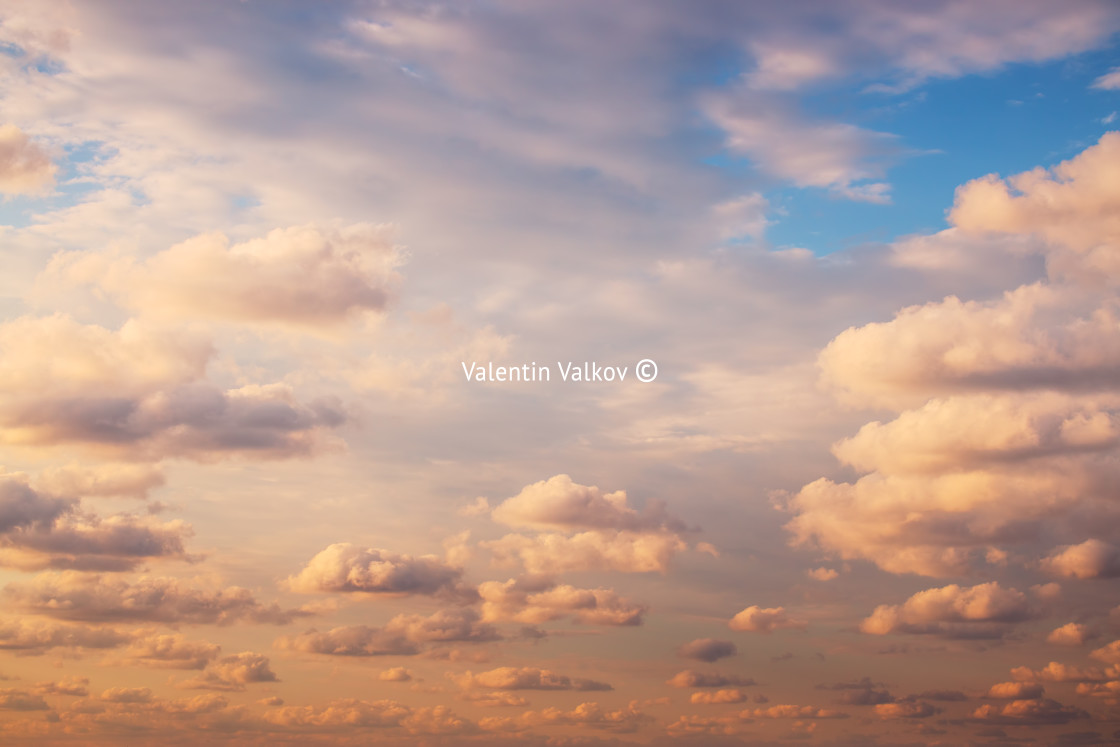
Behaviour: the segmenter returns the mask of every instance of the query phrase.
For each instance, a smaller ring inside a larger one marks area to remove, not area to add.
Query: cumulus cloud
[[[927,718],[941,713],[943,709],[937,707],[925,702],[910,702],[882,703],[874,706],[873,710],[878,717],[885,720],[902,719],[916,719]]]
[[[741,712],[741,716],[759,719],[834,719],[847,718],[848,714],[830,709],[807,705],[803,706],[788,704],[783,704]]]
[[[1106,673],[1097,668],[1084,668],[1052,661],[1042,669],[1034,670],[1029,667],[1017,667],[1011,670],[1011,675],[1016,681],[1032,683],[1037,682],[1054,682],[1058,683],[1077,682],[1088,682],[1101,681],[1107,679]]]
[[[40,695],[61,695],[73,697],[85,697],[89,695],[89,679],[85,677],[69,676],[57,681],[43,682],[36,684],[34,692]]]
[[[570,535],[547,533],[530,536],[514,534],[479,544],[490,550],[498,565],[509,565],[519,561],[530,574],[542,574],[592,570],[612,570],[631,573],[652,572],[666,572],[675,555],[687,549],[687,545],[677,534],[627,531],[588,531]]]
[[[7,194],[23,194],[40,192],[53,182],[56,168],[45,151],[28,137],[24,132],[13,124],[0,125],[0,192]]]
[[[500,640],[501,636],[495,628],[482,620],[478,612],[469,608],[454,608],[439,611],[428,616],[403,614],[395,617],[382,627],[374,627],[363,625],[337,627],[325,632],[312,629],[296,636],[280,638],[277,642],[279,648],[304,652],[340,656],[416,655],[430,645],[456,642],[481,643]]]
[[[401,262],[401,253],[391,242],[391,233],[387,227],[360,224],[338,229],[305,226],[274,230],[263,237],[231,245],[227,237],[216,233],[197,236],[139,262],[133,258],[86,252],[63,253],[53,259],[45,274],[53,280],[98,286],[141,316],[174,320],[209,319],[242,323],[284,324],[310,328],[335,325],[362,311],[385,309],[398,277],[392,269]]]
[[[881,605],[859,625],[862,632],[877,635],[896,633],[923,634],[936,634],[952,637],[999,637],[1006,633],[1009,625],[1036,617],[1040,612],[1021,591],[1013,589],[1004,589],[995,581],[964,588],[953,584],[916,593],[901,605]]]
[[[714,705],[736,703],[740,703],[748,700],[747,695],[740,690],[736,689],[721,689],[713,692],[705,691],[693,693],[690,697],[690,703],[694,705]]]
[[[1093,633],[1084,625],[1071,622],[1057,628],[1050,632],[1046,639],[1048,643],[1066,646],[1079,646],[1084,644],[1088,640],[1093,637]]]
[[[40,655],[56,649],[112,649],[122,646],[135,638],[133,633],[105,627],[68,624],[25,618],[0,621],[0,650],[14,651],[26,655]]]
[[[478,585],[478,593],[481,598],[483,619],[489,621],[511,621],[536,624],[568,617],[583,624],[624,626],[641,624],[647,608],[624,598],[611,589],[583,589],[564,584],[556,584],[553,580],[528,576],[502,582],[492,581]]]
[[[726,675],[718,673],[707,673],[690,670],[682,670],[666,682],[676,688],[719,688],[753,686],[757,683],[751,678],[746,678],[733,675]]]
[[[1120,575],[1120,548],[1098,539],[1090,539],[1080,544],[1057,549],[1041,563],[1043,569],[1056,575],[1082,579],[1113,578]]]
[[[768,608],[761,608],[755,604],[744,609],[731,618],[728,625],[732,630],[768,634],[781,629],[802,629],[806,628],[806,623],[790,617],[786,612],[784,607]]]
[[[523,690],[555,690],[600,691],[613,690],[612,686],[606,683],[589,679],[575,678],[556,673],[550,670],[533,667],[502,667],[476,674],[471,671],[452,677],[463,689],[484,689],[510,691]]]
[[[281,609],[277,604],[265,605],[258,601],[249,590],[234,586],[215,589],[196,588],[178,579],[167,577],[141,576],[131,579],[70,571],[41,573],[28,582],[8,584],[2,593],[8,605],[24,611],[65,620],[96,622],[157,622],[171,624],[229,624],[240,621],[277,624],[285,624],[305,614]]]
[[[529,711],[522,714],[516,722],[528,726],[536,726],[554,724],[583,726],[618,733],[632,733],[644,725],[654,722],[654,718],[641,710],[637,702],[632,702],[626,707],[615,710],[608,710],[593,702],[585,702],[568,711],[553,707],[540,711]]]
[[[219,658],[209,663],[200,675],[179,683],[180,687],[190,689],[203,689],[225,691],[244,691],[247,684],[280,681],[271,669],[269,658],[253,652],[242,652],[234,655]]]
[[[0,442],[37,445],[80,444],[133,459],[175,456],[208,459],[238,453],[277,458],[309,454],[320,445],[322,432],[346,422],[347,416],[338,402],[325,398],[302,404],[287,384],[247,385],[223,391],[203,379],[212,350],[208,341],[181,329],[171,331],[132,320],[117,330],[81,324],[61,315],[39,318],[25,317],[0,325]]]
[[[1002,706],[994,705],[982,705],[973,712],[972,717],[977,720],[1007,725],[1026,724],[1042,725],[1051,724],[1064,724],[1076,719],[1088,718],[1089,714],[1082,710],[1073,706],[1067,706],[1049,699],[1020,699]]]
[[[1040,684],[1020,681],[998,683],[990,687],[986,697],[996,699],[1014,700],[1029,699],[1037,699],[1042,697],[1044,690]]]
[[[413,674],[405,667],[394,667],[389,669],[381,671],[378,675],[378,679],[382,681],[397,682],[405,682],[413,680]]]
[[[596,486],[586,486],[575,483],[567,474],[561,474],[525,487],[519,494],[503,502],[492,511],[494,521],[516,528],[574,530],[627,530],[636,531],[658,528],[667,523],[679,528],[681,523],[668,519],[658,507],[643,514],[628,506],[626,492],[621,490],[605,494]]]
[[[154,634],[136,639],[121,653],[129,663],[158,668],[183,669],[204,669],[206,665],[220,655],[221,646],[205,641],[190,640],[177,634]]]
[[[8,688],[2,688],[0,692],[0,710],[29,711],[49,710],[50,707],[40,695],[30,693],[23,690]]]
[[[678,655],[682,657],[712,663],[720,659],[736,655],[739,651],[733,642],[708,638],[694,640],[681,646],[677,650]]]
[[[316,554],[298,574],[288,578],[287,585],[294,591],[309,593],[321,592],[446,595],[468,594],[461,581],[462,569],[450,565],[436,556],[412,556],[381,549],[360,547],[347,543],[335,543]]]

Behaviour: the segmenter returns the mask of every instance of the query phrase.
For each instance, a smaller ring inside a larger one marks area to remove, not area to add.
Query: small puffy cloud
[[[519,561],[528,573],[543,574],[595,570],[611,570],[634,573],[649,572],[666,572],[675,555],[687,549],[687,545],[677,534],[657,532],[608,531],[584,531],[573,535],[550,533],[528,536],[517,534],[507,535],[497,540],[482,542],[482,546],[490,550],[499,565],[509,565]]]
[[[1020,681],[998,683],[992,686],[985,697],[996,699],[1014,700],[1029,699],[1037,699],[1042,697],[1044,690],[1040,684]]]
[[[822,582],[832,580],[838,577],[839,573],[834,569],[823,567],[819,567],[806,572],[809,577]]]
[[[0,710],[25,711],[32,711],[49,710],[50,707],[40,695],[17,689],[5,688],[0,690]]]
[[[397,702],[385,700],[372,702],[353,699],[342,699],[328,702],[322,705],[284,706],[266,711],[262,716],[267,723],[291,729],[385,727],[397,726],[413,712],[410,708]]]
[[[277,675],[271,670],[269,658],[253,652],[243,652],[234,655],[222,657],[211,662],[199,676],[183,682],[178,686],[189,689],[204,689],[224,691],[244,691],[246,684],[278,681]]]
[[[492,581],[479,584],[478,593],[482,600],[483,619],[489,621],[511,621],[536,624],[568,617],[585,624],[622,626],[640,625],[647,608],[643,605],[629,601],[610,589],[583,589],[564,584],[558,585],[546,579],[524,577],[503,582]]]
[[[292,637],[282,637],[277,642],[278,648],[303,652],[339,656],[417,655],[430,644],[455,643],[483,643],[498,640],[502,637],[494,627],[484,622],[477,611],[467,608],[454,608],[439,611],[428,616],[414,615],[397,615],[381,628],[362,625],[337,627],[324,632],[313,629]]]
[[[701,638],[682,645],[677,650],[677,654],[682,657],[712,663],[720,659],[736,655],[739,651],[733,642],[708,638]]]
[[[1104,90],[1120,90],[1120,68],[1113,68],[1113,69],[1095,79],[1090,88]]]
[[[17,127],[11,124],[0,126],[0,193],[11,194],[23,194],[40,192],[52,183],[56,169],[46,152]]]
[[[1005,631],[1008,624],[1030,619],[1038,614],[1025,594],[1014,589],[1004,589],[996,581],[963,588],[955,584],[918,592],[901,605],[881,605],[859,625],[863,633],[882,635],[893,633],[938,634],[953,637],[1000,637]]]
[[[199,235],[143,260],[84,251],[61,254],[53,259],[45,276],[68,283],[96,285],[141,316],[174,320],[204,319],[252,324],[269,324],[311,328],[340,324],[361,311],[384,310],[398,279],[394,269],[401,261],[401,253],[392,243],[387,227],[359,224],[339,229],[305,226],[274,230],[263,237],[231,245],[227,237],[218,233]]]
[[[1064,724],[1076,719],[1088,718],[1089,714],[1079,708],[1064,705],[1049,699],[1022,699],[1013,701],[1005,705],[982,705],[971,714],[974,719],[993,723],[1013,725],[1022,724],[1044,725],[1051,724]]]
[[[1058,549],[1041,561],[1042,568],[1052,574],[1081,579],[1110,578],[1120,576],[1120,548],[1098,539],[1090,539],[1077,545],[1073,545]]]
[[[636,700],[624,708],[611,711],[603,708],[596,702],[583,702],[570,711],[564,711],[558,708],[550,708],[537,712],[531,711],[523,713],[518,721],[526,726],[537,726],[553,724],[582,726],[617,733],[632,733],[642,726],[656,721],[653,717],[641,711]]]
[[[894,703],[897,699],[884,689],[875,689],[882,686],[882,683],[873,682],[870,678],[865,677],[857,681],[837,683],[830,685],[818,685],[816,689],[839,691],[839,695],[834,702],[845,705],[860,705],[864,706]]]
[[[154,699],[154,695],[151,689],[146,687],[116,687],[104,690],[99,697],[100,700],[112,703],[151,703]]]
[[[183,669],[204,669],[206,665],[220,655],[221,646],[205,641],[190,640],[177,633],[151,635],[136,639],[121,653],[130,663],[156,668]]]
[[[474,501],[461,507],[456,511],[459,516],[470,517],[484,515],[490,512],[490,505],[488,499],[483,496],[477,496]]]
[[[451,566],[436,556],[410,556],[381,549],[360,547],[347,543],[335,543],[316,554],[298,574],[287,579],[288,587],[297,592],[357,592],[391,594],[433,594],[462,593],[461,584],[462,569]]]
[[[406,667],[395,667],[381,671],[378,675],[378,679],[382,681],[397,682],[405,682],[410,681],[414,678],[412,674]]]
[[[524,690],[555,690],[600,691],[613,690],[612,686],[606,683],[588,679],[574,678],[547,670],[534,667],[502,667],[476,674],[469,671],[453,678],[463,689],[473,689],[478,688],[509,691]]]
[[[85,697],[89,695],[89,679],[85,677],[71,676],[55,681],[38,683],[34,688],[35,694],[46,695],[59,695],[75,697]]]
[[[904,719],[916,719],[927,718],[940,713],[942,709],[925,702],[917,701],[911,702],[882,703],[875,705],[873,710],[878,717],[885,720]]]
[[[704,691],[693,693],[690,698],[690,703],[695,705],[700,704],[708,704],[712,705],[736,703],[744,702],[748,699],[746,694],[738,689],[721,689],[713,692],[709,691]]]
[[[1110,643],[1091,652],[1090,656],[1095,659],[1112,665],[1116,665],[1120,666],[1120,638]]]
[[[506,500],[493,510],[492,516],[495,521],[512,527],[547,530],[635,530],[656,529],[670,521],[659,510],[642,514],[628,506],[625,490],[605,493],[597,487],[577,484],[565,473],[525,487],[519,494]]]
[[[1084,625],[1071,622],[1057,628],[1050,632],[1046,639],[1048,643],[1066,646],[1078,646],[1082,645],[1089,639],[1093,637],[1091,631]]]
[[[848,714],[830,709],[813,706],[802,706],[787,704],[783,704],[741,712],[741,716],[759,719],[834,719],[847,718]]]
[[[769,608],[763,608],[756,605],[745,608],[728,621],[728,625],[732,630],[768,634],[781,629],[802,629],[806,628],[806,623],[789,617],[783,607]]]
[[[16,620],[0,620],[0,650],[14,651],[26,655],[40,655],[56,649],[111,649],[119,647],[131,641],[135,634],[111,628],[73,624],[64,624],[48,621],[23,618]]]
[[[68,620],[95,622],[158,622],[172,624],[228,624],[240,621],[260,623],[286,624],[303,613],[283,610],[276,605],[263,605],[246,589],[238,587],[211,589],[196,588],[178,579],[167,577],[140,576],[131,581],[123,578],[69,571],[43,573],[26,583],[11,583],[3,589],[7,605],[33,613]]]
[[[1040,670],[1034,670],[1028,667],[1017,667],[1011,670],[1011,675],[1016,681],[1025,682],[1054,682],[1058,683],[1103,681],[1107,678],[1106,674],[1097,668],[1083,668],[1052,661]]]
[[[726,675],[718,673],[707,673],[690,670],[682,670],[666,682],[676,688],[719,688],[753,686],[757,683],[754,680],[733,675]]]

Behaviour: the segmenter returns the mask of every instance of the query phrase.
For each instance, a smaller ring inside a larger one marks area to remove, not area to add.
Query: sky
[[[0,742],[16,745],[383,745],[552,747],[785,745],[1088,745],[1120,742],[1120,16],[1111,0],[689,2],[413,2],[6,0],[0,10]]]

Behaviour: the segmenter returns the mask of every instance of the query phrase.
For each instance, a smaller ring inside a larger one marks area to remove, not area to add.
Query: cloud
[[[720,659],[736,655],[739,651],[733,642],[707,638],[694,640],[677,648],[677,654],[682,657],[712,663]]]
[[[713,705],[737,703],[743,702],[747,700],[747,695],[740,690],[736,689],[721,689],[713,692],[704,691],[693,693],[690,697],[690,703],[694,705],[702,704],[705,705]]]
[[[34,690],[37,695],[60,695],[74,697],[85,697],[89,695],[89,679],[85,677],[69,676],[57,681],[43,682],[36,684]]]
[[[156,634],[136,639],[121,653],[130,663],[157,668],[184,669],[204,669],[206,665],[220,655],[221,646],[205,641],[191,641],[178,634]]]
[[[941,713],[943,709],[924,702],[899,702],[895,703],[882,703],[874,706],[874,713],[880,718],[885,720],[904,719],[916,719],[927,718]]]
[[[1091,631],[1084,625],[1071,622],[1055,629],[1048,634],[1046,641],[1051,644],[1069,646],[1078,646],[1082,645],[1089,639],[1094,637]]]
[[[640,625],[647,608],[622,597],[610,589],[583,589],[545,579],[522,577],[504,582],[490,581],[478,585],[478,593],[482,600],[482,617],[488,621],[511,621],[536,624],[569,617],[583,624],[621,626]]]
[[[1107,678],[1106,673],[1096,668],[1085,669],[1075,666],[1067,665],[1059,662],[1051,661],[1043,668],[1039,670],[1033,670],[1028,667],[1017,667],[1011,670],[1011,675],[1016,681],[1032,683],[1037,682],[1054,682],[1058,683],[1102,681]]]
[[[806,628],[806,623],[789,617],[783,607],[769,608],[764,608],[754,605],[744,609],[731,618],[728,625],[732,630],[768,634],[781,629],[802,629]]]
[[[862,632],[877,635],[896,633],[943,635],[949,637],[1001,637],[1010,624],[1038,617],[1039,611],[1031,605],[1026,595],[1014,589],[1004,589],[995,581],[964,588],[953,584],[916,593],[901,605],[881,605],[859,625]]]
[[[830,709],[813,706],[802,706],[787,704],[783,704],[741,712],[741,717],[761,719],[836,719],[847,718],[848,714]]]
[[[398,279],[393,269],[401,260],[400,250],[392,245],[388,228],[363,223],[336,229],[305,226],[273,230],[263,237],[231,245],[227,236],[216,233],[197,236],[141,261],[126,257],[82,251],[56,255],[45,272],[52,282],[96,285],[131,310],[147,318],[170,320],[206,319],[246,324],[276,324],[307,328],[337,325],[363,311],[383,311]]]
[[[973,180],[958,188],[949,220],[963,230],[977,232],[1029,233],[1048,239],[1058,254],[1058,265],[1051,270],[1085,279],[1084,271],[1103,274],[1104,278],[1115,278],[1120,266],[1109,249],[1120,237],[1120,222],[1112,209],[1120,198],[1120,188],[1108,178],[1120,162],[1120,132],[1107,132],[1097,143],[1076,156],[1050,169],[1039,168],[1004,179],[991,175]]]
[[[864,706],[894,703],[897,699],[884,689],[875,689],[883,684],[874,682],[869,677],[865,677],[860,680],[851,682],[836,683],[832,685],[818,685],[816,689],[825,690],[841,691],[835,702],[845,705],[860,705]]]
[[[819,567],[806,572],[809,577],[822,582],[832,580],[838,577],[839,573],[834,569],[823,567]]]
[[[1067,706],[1049,699],[1023,699],[1013,701],[1003,706],[991,705],[980,706],[973,712],[972,717],[977,720],[1009,725],[1022,724],[1044,725],[1049,724],[1064,724],[1076,719],[1088,718],[1089,714],[1082,710],[1072,706]]]
[[[638,531],[658,528],[669,523],[679,528],[680,523],[669,519],[659,510],[641,514],[627,505],[626,492],[621,490],[604,494],[598,487],[576,484],[567,474],[560,474],[546,480],[527,486],[517,495],[504,501],[493,510],[492,516],[495,521],[512,527],[545,530],[621,530]]]
[[[203,689],[225,691],[244,691],[247,684],[280,681],[271,669],[269,658],[253,652],[243,652],[234,655],[222,657],[210,662],[199,676],[179,683],[179,687],[190,689]]]
[[[467,593],[461,585],[462,569],[451,566],[436,556],[411,556],[380,549],[359,547],[348,543],[336,543],[317,553],[297,575],[289,577],[287,584],[293,591],[309,593],[322,592],[397,594],[451,595]]]
[[[1120,238],[1114,207],[1120,198],[1111,177],[1120,162],[1120,133],[1111,133],[1074,158],[1051,169],[1037,169],[1004,179],[989,175],[960,187],[949,218],[955,227],[942,239],[963,249],[994,236],[1023,239],[1016,252],[1040,254],[1047,261],[1047,277],[988,300],[947,299],[901,309],[892,320],[850,328],[833,339],[819,356],[823,384],[848,403],[899,411],[894,420],[869,422],[854,436],[833,445],[837,458],[864,474],[852,483],[822,479],[806,485],[785,504],[794,516],[787,525],[795,544],[815,546],[850,560],[866,558],[888,572],[943,576],[974,574],[982,565],[1038,556],[1037,543],[1066,544],[1041,564],[1055,574],[1111,574],[1111,551],[1092,536],[1120,524],[1107,486],[1116,482],[1115,455],[1120,442],[1120,405],[1110,384],[1120,375],[1120,311],[1111,288],[1120,271],[1111,248]]]
[[[161,467],[149,464],[119,463],[106,463],[94,465],[72,464],[43,471],[37,477],[35,484],[38,489],[57,495],[91,497],[123,497],[146,498],[150,491],[163,486],[166,481]]]
[[[507,565],[520,560],[527,572],[534,574],[543,574],[590,570],[612,570],[629,573],[666,572],[674,556],[687,549],[687,545],[677,534],[622,531],[587,531],[568,536],[556,533],[539,534],[532,537],[514,534],[480,544],[491,551],[497,564]]]
[[[731,686],[753,686],[757,684],[753,679],[730,675],[725,675],[717,673],[706,673],[683,669],[666,682],[676,688],[723,688]]]
[[[293,637],[282,637],[277,642],[278,648],[305,652],[341,656],[417,655],[429,645],[455,642],[482,643],[500,640],[501,636],[494,627],[482,621],[478,612],[468,608],[454,608],[440,611],[428,616],[402,614],[393,618],[384,626],[379,628],[362,625],[337,627],[323,633],[313,629]]]
[[[781,100],[744,93],[734,97],[710,98],[705,107],[706,114],[727,133],[727,146],[731,151],[745,155],[763,172],[802,187],[825,188],[840,196],[850,199],[879,203],[889,202],[889,184],[876,180],[883,176],[887,164],[898,156],[900,150],[893,135],[863,129],[850,124],[835,122],[809,122],[798,116]]]
[[[7,604],[27,612],[68,620],[94,622],[158,622],[170,624],[229,624],[241,621],[258,623],[285,624],[305,613],[280,609],[276,604],[264,606],[246,589],[234,586],[212,590],[193,587],[178,579],[167,577],[139,576],[132,580],[96,574],[65,571],[42,573],[25,583],[14,582],[7,585],[2,592]]]
[[[1113,665],[1120,667],[1120,640],[1116,640],[1105,646],[1097,649],[1091,652],[1090,656],[1095,659]]]
[[[0,690],[0,710],[27,711],[34,711],[49,710],[50,707],[43,698],[39,695],[16,689],[5,688]]]
[[[378,679],[382,681],[399,682],[405,682],[413,680],[413,674],[405,667],[394,667],[389,669],[381,671],[378,675]]]
[[[27,655],[41,655],[56,649],[110,649],[119,647],[134,639],[134,634],[111,628],[58,623],[26,618],[0,621],[0,650],[14,651]]]
[[[1095,79],[1090,88],[1104,90],[1115,90],[1120,89],[1120,68],[1113,68],[1113,69]]]
[[[1120,548],[1097,539],[1090,539],[1080,544],[1057,549],[1041,561],[1042,568],[1055,575],[1084,579],[1111,578],[1120,576]]]
[[[1042,686],[1036,683],[1017,681],[993,684],[985,697],[989,698],[1010,700],[1037,699],[1043,696],[1044,690]]]
[[[11,124],[0,126],[0,192],[7,194],[24,194],[41,192],[53,182],[56,169],[46,152],[17,127]]]
[[[519,721],[528,726],[535,726],[553,724],[585,726],[617,733],[631,733],[643,726],[656,721],[653,717],[641,711],[636,702],[631,702],[627,707],[614,710],[606,710],[594,702],[583,702],[568,712],[554,707],[539,711],[530,711],[522,714]]]
[[[0,442],[39,445],[80,444],[133,459],[156,459],[171,455],[205,459],[241,453],[269,459],[309,454],[319,446],[321,431],[343,424],[347,418],[339,403],[326,398],[301,404],[286,384],[246,385],[224,391],[204,382],[205,367],[213,352],[208,341],[181,329],[171,331],[131,320],[115,331],[95,325],[80,324],[62,315],[39,318],[24,317],[0,325]]]
[[[476,674],[469,671],[453,678],[464,690],[477,688],[508,691],[527,690],[555,690],[600,691],[614,690],[612,686],[606,683],[588,679],[574,678],[547,670],[534,667],[502,667]]]
[[[340,699],[318,706],[286,706],[264,712],[263,718],[266,722],[279,726],[290,728],[327,727],[345,727],[349,728],[398,726],[411,713],[411,709],[397,702],[385,700],[372,702],[353,699]]]

